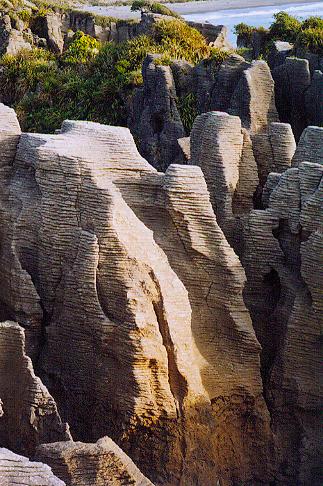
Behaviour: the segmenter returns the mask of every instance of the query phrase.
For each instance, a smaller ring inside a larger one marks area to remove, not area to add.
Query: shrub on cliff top
[[[62,61],[66,64],[83,64],[88,62],[92,59],[97,55],[99,51],[100,45],[99,41],[90,36],[85,34],[81,31],[77,31],[74,35],[68,47],[62,56]]]
[[[143,35],[119,44],[110,42],[100,47],[97,41],[81,33],[75,34],[70,45],[62,56],[56,56],[40,49],[21,53],[17,56],[8,56],[0,59],[0,93],[8,93],[10,85],[12,93],[6,102],[12,104],[18,112],[23,129],[28,131],[51,132],[58,128],[64,119],[85,119],[113,125],[127,125],[127,104],[135,86],[142,83],[141,66],[148,53],[161,53],[161,60],[181,59],[196,63],[204,58],[218,58],[219,64],[223,59],[223,54],[208,45],[205,39],[199,32],[178,20],[164,20],[157,23],[151,35]],[[183,106],[188,127],[191,122],[189,114],[192,100],[186,99]]]
[[[271,25],[269,30],[272,38],[293,43],[295,42],[298,34],[301,30],[302,25],[301,22],[294,17],[282,11],[274,14],[275,21]]]
[[[145,11],[163,15],[175,17],[179,18],[180,16],[175,12],[174,12],[163,4],[157,2],[153,2],[149,0],[134,0],[134,1],[131,6],[131,10],[134,11]]]
[[[298,35],[296,39],[295,46],[298,47],[304,48],[309,51],[313,53],[318,55],[323,56],[323,29],[319,28],[310,28],[301,31]]]

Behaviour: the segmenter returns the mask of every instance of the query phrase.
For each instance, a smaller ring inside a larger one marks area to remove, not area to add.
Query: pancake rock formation
[[[31,462],[28,458],[15,454],[7,449],[0,448],[0,486],[11,486],[15,485],[24,486],[66,486],[64,482],[57,478],[52,472],[49,466],[40,462]]]
[[[83,122],[65,122],[57,135],[12,134],[16,155],[8,160],[6,188],[1,195],[2,218],[13,229],[1,236],[1,266],[10,270],[1,274],[0,300],[4,315],[7,311],[30,335],[30,351],[37,350],[37,370],[56,400],[61,416],[70,426],[74,440],[94,441],[107,434],[125,450],[145,474],[157,484],[202,484],[222,478],[228,482],[261,480],[268,475],[268,450],[271,439],[268,410],[263,399],[260,371],[260,349],[242,295],[245,279],[243,268],[217,223],[200,168],[171,165],[165,174],[156,172],[138,153],[128,129]],[[9,280],[12,289],[15,281],[29,304],[25,312],[17,312],[15,299],[7,289]],[[6,130],[12,130],[12,112],[1,106],[8,119]],[[257,450],[262,450],[261,464],[255,460]],[[30,321],[37,332],[30,333]]]
[[[0,395],[0,441],[7,441],[7,430],[14,429],[13,442],[0,443],[50,465],[55,475],[68,485],[132,484],[164,486],[247,485],[318,485],[319,444],[317,435],[320,400],[318,385],[318,335],[322,305],[320,265],[322,257],[322,216],[320,211],[322,164],[322,129],[310,126],[303,132],[297,149],[290,126],[277,121],[272,80],[266,64],[258,61],[243,71],[229,103],[237,113],[207,112],[196,118],[189,143],[182,133],[173,137],[180,151],[179,138],[190,164],[169,164],[165,172],[158,172],[140,155],[128,129],[78,121],[65,121],[56,135],[22,134],[13,111],[0,104],[0,316],[4,322],[0,327],[1,366]],[[35,436],[32,449],[27,451],[24,431],[31,427]],[[264,80],[262,105],[255,105],[255,95],[260,79]],[[248,94],[245,106],[239,105],[236,90]],[[164,83],[168,71],[159,71]],[[14,350],[11,368],[9,356]]]
[[[252,210],[245,231],[245,251],[243,261],[247,276],[245,300],[252,316],[257,336],[263,348],[262,367],[267,402],[271,415],[277,455],[277,484],[309,484],[318,485],[322,482],[319,471],[322,458],[320,439],[322,433],[320,413],[323,403],[320,366],[320,336],[322,325],[322,290],[323,236],[322,232],[323,129],[311,126],[304,131],[294,157],[294,166],[273,179],[268,190],[268,206],[264,211]],[[312,160],[306,154],[317,154]],[[304,144],[307,139],[306,151]]]
[[[19,325],[9,322],[0,323],[0,396],[2,404],[2,416],[0,422],[0,441],[1,445],[31,456],[39,443],[67,440],[71,438],[69,433],[68,426],[61,421],[55,402],[39,378],[35,376],[31,360],[25,353],[24,346],[24,331]]]
[[[93,444],[87,444],[79,442],[61,442],[39,446],[37,453],[37,459],[45,462],[50,465],[55,474],[66,482],[69,486],[89,486],[112,485],[154,486],[139,470],[127,455],[108,437],[104,437]]]

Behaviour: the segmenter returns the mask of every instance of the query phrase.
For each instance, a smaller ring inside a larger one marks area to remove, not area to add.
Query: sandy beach
[[[285,1],[277,0],[201,0],[199,1],[193,1],[182,3],[166,3],[167,6],[179,14],[184,16],[194,14],[198,14],[206,12],[212,12],[220,10],[230,10],[256,7],[255,8],[270,6],[275,6],[291,4],[308,4],[313,3],[313,0],[283,0]],[[103,15],[126,19],[134,18],[140,18],[140,12],[133,12],[130,10],[130,6],[117,6],[111,5],[111,0],[108,1],[110,5],[104,6],[79,5],[78,8],[98,14]],[[322,4],[322,10],[321,14],[323,14],[323,1]]]

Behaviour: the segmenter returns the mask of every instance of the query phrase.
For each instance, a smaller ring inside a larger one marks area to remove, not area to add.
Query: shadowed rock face
[[[267,403],[271,414],[277,454],[277,468],[276,477],[279,484],[320,484],[319,465],[321,461],[320,450],[320,410],[322,406],[322,397],[319,383],[321,378],[319,364],[320,358],[319,347],[322,322],[322,293],[319,297],[319,290],[322,280],[322,209],[320,203],[322,199],[323,140],[320,136],[320,155],[315,163],[304,157],[304,140],[309,141],[311,126],[304,133],[295,155],[298,165],[277,177],[269,192],[268,208],[264,211],[252,211],[245,232],[245,247],[244,264],[247,276],[245,299],[252,316],[256,333],[263,347],[262,364]],[[315,150],[313,145],[308,144],[308,151]]]
[[[34,453],[36,446],[40,443],[71,439],[67,425],[62,423],[54,400],[39,378],[35,376],[31,360],[25,353],[24,346],[24,331],[19,325],[9,322],[0,323],[0,393],[3,415],[0,421],[0,444],[16,451],[30,455]]]
[[[143,88],[138,89],[134,97],[128,123],[133,135],[138,142],[138,147],[142,155],[154,166],[161,170],[165,170],[172,163],[176,162],[180,163],[184,161],[182,153],[176,139],[184,137],[185,133],[176,103],[176,94],[175,85],[172,72],[169,66],[156,65],[154,61],[159,56],[153,55],[149,55],[144,62],[142,67],[144,84]]]
[[[311,84],[311,80],[308,60],[304,59],[291,58],[287,58],[285,62],[273,69],[272,73],[275,84],[275,90],[276,104],[279,115],[282,122],[289,122],[291,125],[297,142],[301,134],[307,125],[305,102],[305,93]]]
[[[82,122],[65,122],[58,135],[22,134],[8,183],[12,194],[19,187],[19,211],[15,212],[14,198],[9,206],[5,196],[2,207],[12,227],[25,235],[20,241],[17,233],[8,234],[1,244],[10,250],[18,262],[14,278],[28,277],[33,293],[28,293],[32,310],[40,306],[41,314],[31,313],[45,343],[36,334],[30,335],[30,349],[38,349],[38,369],[56,400],[61,414],[69,422],[74,437],[84,440],[96,440],[107,433],[123,447],[147,475],[158,484],[205,484],[223,477],[227,482],[267,478],[267,457],[270,444],[269,419],[263,399],[259,365],[260,349],[241,295],[245,277],[240,263],[217,224],[201,170],[195,167],[171,165],[166,174],[158,173],[139,155],[127,129]],[[263,452],[262,460],[256,465],[254,458],[258,448]],[[22,313],[21,324],[27,331],[28,323]],[[20,315],[12,310],[18,323]]]

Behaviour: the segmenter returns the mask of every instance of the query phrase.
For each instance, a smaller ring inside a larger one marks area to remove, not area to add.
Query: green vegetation
[[[193,93],[189,93],[179,99],[177,104],[180,115],[186,134],[189,135],[191,131],[195,119],[198,114],[197,107],[197,102],[196,97]]]
[[[248,25],[244,23],[240,23],[234,26],[234,33],[238,36],[239,36],[241,40],[243,40],[245,44],[249,44],[251,41],[253,33],[256,32],[262,33],[267,36],[268,34],[268,30],[263,27],[256,27]]]
[[[285,12],[279,12],[274,15],[274,21],[268,30],[261,27],[256,28],[243,23],[235,25],[235,32],[248,48],[251,46],[252,36],[254,32],[265,32],[263,54],[267,54],[273,40],[280,40],[289,42],[295,44],[295,48],[303,48],[320,55],[323,55],[323,18],[313,16],[303,21],[301,21]]]
[[[291,16],[285,12],[279,12],[274,15],[275,21],[271,25],[269,31],[272,39],[278,39],[283,41],[287,41],[292,43],[296,41],[297,36],[300,31],[302,26],[301,22],[294,17]]]
[[[134,11],[145,11],[163,15],[172,16],[172,17],[181,18],[178,14],[174,12],[164,5],[160,3],[151,2],[150,0],[134,0],[131,6],[131,10]]]
[[[295,43],[296,47],[303,48],[318,55],[323,56],[323,29],[317,28],[310,28],[301,31],[298,35]]]
[[[182,21],[176,19],[157,22],[151,35],[142,35],[120,44],[110,42],[102,46],[94,39],[79,32],[75,34],[65,52],[59,57],[41,49],[23,52],[15,56],[4,56],[0,61],[0,87],[5,102],[12,105],[17,111],[23,130],[49,133],[60,127],[62,121],[67,118],[74,119],[85,119],[113,125],[127,125],[127,105],[134,88],[142,83],[141,67],[144,59],[148,53],[156,53],[161,55],[160,62],[164,64],[170,63],[172,59],[184,59],[194,64],[205,58],[220,63],[223,59],[224,53],[209,46],[202,35]],[[188,98],[179,102],[183,115],[186,129],[191,125],[191,119],[194,115],[192,99]]]

